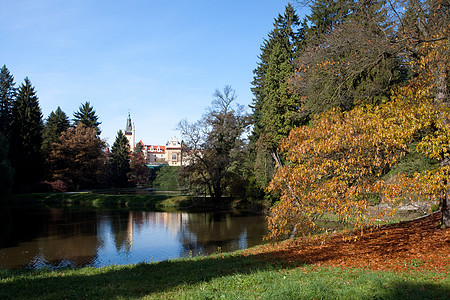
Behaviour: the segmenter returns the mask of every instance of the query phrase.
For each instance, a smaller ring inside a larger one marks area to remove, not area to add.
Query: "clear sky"
[[[125,1],[107,0],[0,0],[0,66],[6,65],[15,78],[18,87],[28,75],[37,92],[44,118],[59,106],[70,118],[83,102],[90,101],[101,121],[102,136],[111,146],[119,129],[124,129],[129,111],[136,128],[136,141],[142,140],[146,144],[156,144],[163,145],[174,136],[180,137],[180,133],[175,130],[176,124],[185,117],[189,122],[198,120],[210,104],[215,90],[230,84],[238,95],[237,102],[246,106],[252,102],[251,83],[260,52],[260,46],[273,26],[273,19],[282,12],[289,1],[273,0],[232,0],[228,1],[200,0],[129,0]],[[298,5],[294,3],[297,12],[302,19],[305,14]]]

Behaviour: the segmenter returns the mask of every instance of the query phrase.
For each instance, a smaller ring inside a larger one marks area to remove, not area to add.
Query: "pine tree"
[[[15,170],[15,187],[30,186],[38,182],[42,178],[43,168],[43,159],[41,151],[42,143],[42,136],[43,124],[41,111],[36,93],[29,79],[26,77],[24,83],[19,87],[16,100],[13,105],[12,114],[10,145],[10,155],[11,163]]]
[[[42,148],[44,154],[48,154],[51,150],[51,147],[53,143],[59,142],[59,138],[62,132],[66,131],[70,126],[69,118],[62,109],[58,105],[58,108],[53,112],[51,112],[45,124],[43,132],[43,144]]]
[[[85,103],[80,106],[78,111],[74,113],[74,124],[75,126],[80,122],[84,124],[87,127],[95,128],[98,136],[101,134],[101,130],[99,129],[99,125],[102,123],[98,121],[98,116],[94,113],[96,113],[92,106],[91,107],[90,102],[86,101]]]
[[[334,30],[338,24],[342,24],[346,21],[351,11],[352,7],[351,1],[345,0],[314,0],[310,7],[311,13],[307,18],[311,25],[307,29],[310,42],[315,38],[324,34],[328,34]]]
[[[110,163],[111,167],[112,187],[125,187],[129,186],[127,174],[130,172],[130,147],[127,139],[121,130],[117,134],[116,139],[111,149]]]
[[[5,136],[0,132],[0,196],[10,193],[13,185],[13,178],[14,170],[11,166],[8,158],[9,150],[9,143]]]
[[[254,95],[253,106],[254,130],[251,138],[252,142],[257,144],[256,150],[257,154],[256,163],[257,177],[262,178],[260,181],[263,188],[267,185],[268,181],[272,175],[274,161],[277,165],[281,165],[281,159],[277,150],[280,139],[287,136],[290,129],[305,122],[305,118],[299,113],[300,99],[289,87],[289,82],[294,70],[293,62],[303,47],[305,39],[305,22],[300,22],[293,7],[289,4],[286,8],[284,14],[278,16],[274,23],[274,28],[268,35],[261,48],[261,54],[259,58],[258,66],[254,71],[254,78],[252,91]]]
[[[5,64],[0,71],[0,132],[4,134],[8,139],[10,134],[9,130],[12,118],[12,110],[14,99],[16,94],[16,90],[14,81],[14,77],[10,73]]]

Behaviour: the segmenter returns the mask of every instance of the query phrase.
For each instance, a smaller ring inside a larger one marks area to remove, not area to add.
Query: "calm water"
[[[45,268],[55,269],[67,266],[77,267],[88,266],[99,267],[114,264],[130,264],[157,261],[175,258],[201,255],[242,249],[262,243],[262,238],[266,231],[265,217],[235,213],[181,213],[103,210],[92,210],[60,208],[35,208],[31,209],[9,208],[2,208],[0,212],[0,268]]]

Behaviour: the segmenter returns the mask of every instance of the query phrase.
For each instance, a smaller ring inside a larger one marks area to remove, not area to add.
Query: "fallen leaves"
[[[351,268],[367,268],[373,270],[391,270],[400,272],[419,271],[434,271],[445,274],[449,272],[450,246],[450,228],[440,228],[440,213],[436,213],[423,218],[381,227],[377,229],[366,229],[357,241],[345,239],[344,233],[336,234],[323,241],[316,238],[300,238],[273,244],[269,244],[246,250],[245,255],[254,255],[262,259],[274,262],[279,260],[289,263],[305,264],[321,266],[327,266]]]

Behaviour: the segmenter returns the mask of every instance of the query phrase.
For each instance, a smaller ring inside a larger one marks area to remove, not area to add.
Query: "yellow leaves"
[[[318,227],[317,216],[332,215],[340,221],[351,223],[354,228],[361,228],[368,224],[374,224],[377,219],[381,219],[388,211],[368,215],[370,194],[376,194],[383,203],[393,203],[400,197],[405,197],[407,192],[419,191],[428,195],[435,192],[437,187],[430,183],[443,177],[434,173],[413,179],[400,175],[395,182],[386,183],[381,178],[385,171],[395,164],[407,152],[416,132],[438,122],[440,114],[432,103],[429,88],[415,89],[405,86],[393,92],[392,100],[378,107],[368,105],[355,107],[352,111],[343,112],[338,109],[333,109],[314,118],[310,127],[304,126],[293,129],[287,138],[282,141],[280,147],[286,154],[291,164],[278,170],[269,186],[269,190],[281,193],[280,203],[273,207],[269,223],[270,237],[275,237],[291,231],[295,226],[298,232],[310,232]],[[438,153],[448,155],[449,139],[448,126],[417,145],[432,156]]]

